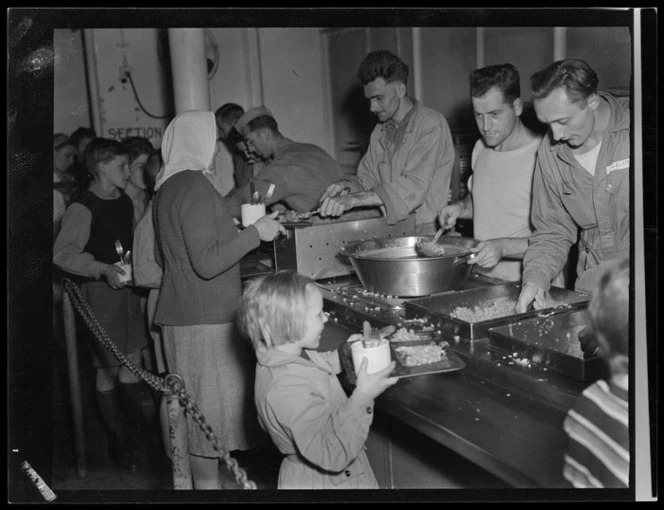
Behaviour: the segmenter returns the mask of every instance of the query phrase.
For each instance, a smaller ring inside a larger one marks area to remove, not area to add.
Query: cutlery
[[[115,246],[116,252],[119,256],[120,260],[120,263],[123,264],[124,262],[123,257],[124,251],[121,242],[118,240],[115,241]]]

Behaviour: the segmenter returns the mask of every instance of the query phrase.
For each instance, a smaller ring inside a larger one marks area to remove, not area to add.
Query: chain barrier
[[[95,338],[138,378],[144,381],[155,390],[163,392],[170,391],[177,396],[180,404],[191,416],[193,420],[199,427],[229,470],[243,489],[252,490],[258,489],[254,481],[249,480],[245,471],[231,455],[222,449],[216,436],[203,415],[199,412],[198,407],[189,394],[185,391],[183,379],[174,373],[163,378],[136,366],[119,350],[117,346],[108,336],[105,330],[99,323],[89,305],[81,295],[79,287],[70,279],[64,278],[61,282],[62,287],[68,294],[74,307],[80,315]]]

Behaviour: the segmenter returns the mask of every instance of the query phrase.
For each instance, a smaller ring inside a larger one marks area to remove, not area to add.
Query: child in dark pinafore
[[[120,261],[114,244],[118,239],[126,251],[131,249],[133,240],[133,206],[131,200],[123,191],[129,178],[128,151],[121,143],[110,139],[96,138],[89,143],[85,153],[86,167],[93,179],[88,189],[72,202],[64,214],[60,231],[54,244],[53,263],[68,273],[85,278],[80,285],[81,291],[99,323],[124,355],[137,366],[141,366],[141,350],[147,347],[146,325],[138,294],[119,278],[125,272],[115,263]],[[109,437],[109,450],[114,461],[121,467],[134,470],[138,467],[138,459],[133,449],[129,420],[134,426],[141,419],[143,408],[152,403],[148,390],[126,366],[96,340],[92,338],[89,344],[96,373],[96,397]]]

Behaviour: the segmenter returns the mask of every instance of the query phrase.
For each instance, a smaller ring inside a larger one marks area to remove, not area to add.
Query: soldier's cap
[[[241,134],[242,134],[244,127],[250,122],[256,118],[263,116],[268,116],[274,118],[274,117],[267,107],[261,105],[248,110],[234,123],[233,127]]]

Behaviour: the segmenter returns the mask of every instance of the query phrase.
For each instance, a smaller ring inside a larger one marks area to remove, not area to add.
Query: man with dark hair
[[[542,136],[524,125],[520,119],[523,111],[518,70],[510,63],[491,65],[472,71],[469,78],[471,99],[475,121],[481,136],[475,144],[471,158],[472,174],[468,181],[469,194],[457,202],[443,208],[439,214],[440,225],[450,228],[455,225],[457,219],[473,219],[474,237],[482,242],[472,250],[477,256],[468,263],[475,265],[475,271],[488,276],[509,281],[521,281],[521,260],[528,246],[528,240],[531,234],[530,215],[532,182],[537,152]],[[555,285],[565,285],[561,275]]]
[[[242,135],[248,152],[265,162],[262,170],[253,179],[254,185],[266,205],[279,204],[278,208],[283,211],[288,208],[297,212],[308,212],[315,208],[327,186],[341,178],[342,172],[337,162],[324,149],[312,144],[295,142],[283,136],[279,131],[277,122],[265,105],[248,110],[234,125],[235,130]],[[240,216],[240,204],[250,202],[249,184],[245,184],[234,193],[229,202],[234,205],[232,212],[236,218]]]
[[[347,210],[363,206],[380,206],[388,224],[392,225],[408,217],[410,213],[415,212],[418,233],[433,233],[436,229],[437,212],[448,202],[451,177],[455,159],[455,152],[449,126],[443,115],[421,104],[407,94],[408,66],[397,56],[385,50],[378,50],[368,54],[360,65],[358,77],[363,86],[365,96],[370,102],[370,111],[377,117],[378,122],[371,135],[368,149],[359,164],[356,176],[345,178],[329,186],[322,197],[321,216],[339,216]],[[348,194],[342,195],[345,188],[351,189]]]
[[[530,77],[535,111],[540,122],[549,125],[549,131],[539,148],[533,184],[533,202],[531,216],[534,231],[524,256],[523,285],[518,302],[518,311],[523,313],[532,302],[537,309],[546,301],[550,280],[566,263],[570,248],[578,239],[579,249],[575,290],[592,293],[601,274],[612,261],[629,255],[630,243],[629,189],[630,169],[630,111],[628,98],[619,98],[597,90],[598,76],[584,60],[569,59],[556,62]]]
[[[260,161],[252,156],[246,149],[243,138],[237,132],[233,127],[236,121],[245,113],[242,107],[234,103],[226,103],[216,110],[215,117],[219,135],[218,140],[224,144],[232,157],[233,165],[234,187],[229,194],[240,188],[249,182],[254,175],[258,173],[262,165],[256,165]]]

